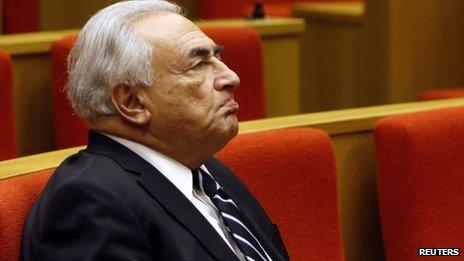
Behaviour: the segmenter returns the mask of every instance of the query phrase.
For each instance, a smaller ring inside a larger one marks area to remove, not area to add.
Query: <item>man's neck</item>
[[[91,125],[90,128],[95,131],[111,135],[144,145],[145,146],[177,161],[191,169],[195,169],[202,165],[207,159],[217,152],[218,149],[207,146],[206,142],[202,142],[198,140],[173,139],[171,140],[159,138],[146,132],[144,132],[139,129],[132,128],[124,124],[120,124],[116,129],[113,124],[100,124],[99,126]]]

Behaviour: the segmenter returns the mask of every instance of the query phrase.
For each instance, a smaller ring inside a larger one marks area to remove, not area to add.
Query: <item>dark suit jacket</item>
[[[41,196],[33,206],[25,223],[21,256],[23,260],[67,261],[72,260],[180,260],[239,260],[208,222],[183,194],[154,167],[126,147],[101,134],[90,132],[88,148],[70,157],[63,162],[51,178]],[[287,260],[288,257],[277,228],[270,220],[254,197],[232,172],[212,157],[205,164],[217,181],[227,190],[244,214],[246,224],[254,233],[273,260]]]

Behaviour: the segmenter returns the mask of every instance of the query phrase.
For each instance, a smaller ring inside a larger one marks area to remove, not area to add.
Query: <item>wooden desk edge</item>
[[[255,28],[260,34],[263,37],[283,36],[288,35],[299,35],[303,33],[305,28],[305,23],[304,19],[298,18],[272,18],[270,19],[258,19],[254,20],[250,19],[242,19],[238,20],[234,19],[222,19],[203,21],[197,21],[195,22],[199,27],[206,26],[212,27],[217,26],[251,26]]]
[[[80,146],[67,149],[59,150],[17,158],[0,162],[0,180],[33,172],[57,167],[64,159],[77,152],[85,148],[85,146]]]
[[[464,106],[464,98],[423,102],[418,102],[376,106],[314,113],[274,118],[244,122],[240,122],[240,133],[250,133],[260,131],[299,127],[309,127],[322,129],[333,136],[335,135],[359,132],[371,131],[374,124],[382,117],[399,114],[430,110],[434,109],[451,107]],[[44,153],[0,162],[0,180],[15,176],[21,175],[40,170],[48,169],[56,167],[67,157],[84,148],[83,146],[69,149]]]
[[[257,132],[255,131],[300,127],[311,127],[321,129],[331,135],[335,135],[344,133],[348,133],[370,131],[377,120],[384,117],[398,114],[418,112],[442,108],[464,106],[464,98],[451,99],[431,101],[404,103],[383,105],[339,110],[320,112],[273,118],[244,122],[240,123],[240,133]]]
[[[364,2],[333,2],[331,3],[297,3],[292,6],[292,12],[295,17],[304,18],[308,20],[316,20],[329,22],[354,23],[359,23],[363,20],[365,13],[365,7]]]
[[[75,35],[79,33],[79,29],[74,29],[72,30],[51,31],[45,32],[29,33],[6,35],[0,35],[0,49],[7,51],[11,55],[21,55],[30,54],[49,53],[52,42],[70,35]],[[283,18],[277,18],[275,19],[253,20],[247,20],[243,19],[239,20],[234,19],[226,20],[220,20],[200,21],[196,22],[200,27],[205,26],[252,26],[259,32],[262,37],[274,37],[288,35],[300,35],[304,30],[305,23],[303,19],[295,18],[291,18],[287,19]]]

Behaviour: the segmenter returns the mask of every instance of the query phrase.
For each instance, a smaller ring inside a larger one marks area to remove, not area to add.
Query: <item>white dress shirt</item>
[[[204,192],[193,187],[193,182],[192,173],[190,169],[179,162],[148,147],[143,145],[126,139],[103,133],[105,135],[128,148],[148,162],[152,165],[168,179],[199,211],[237,256],[241,261],[245,261],[245,257],[228,232],[219,212],[210,199]],[[205,165],[201,165],[200,168],[210,174]]]

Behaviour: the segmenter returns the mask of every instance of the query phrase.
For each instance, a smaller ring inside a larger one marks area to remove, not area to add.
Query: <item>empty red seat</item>
[[[344,251],[342,242],[337,187],[337,179],[334,153],[330,137],[321,131],[313,129],[284,129],[286,130],[270,131],[239,135],[234,139],[218,154],[219,158],[237,174],[257,198],[271,218],[279,227],[291,259],[296,261],[319,260],[344,260]]]
[[[53,169],[43,170],[21,176],[0,180],[0,259],[3,260],[13,261],[20,260],[20,252],[21,238],[24,222],[29,211],[32,205],[41,193],[53,171]]]
[[[254,29],[246,27],[210,27],[201,29],[216,42],[224,46],[224,50],[221,56],[224,62],[239,75],[241,82],[240,86],[235,90],[235,97],[239,104],[240,108],[238,115],[239,121],[263,118],[266,116],[266,108],[264,88],[263,58],[262,53],[261,39],[258,33]],[[77,36],[71,36],[55,42],[52,45],[51,51],[53,88],[54,118],[55,138],[57,149],[82,145],[87,142],[87,127],[74,113],[63,89],[67,80],[67,56],[75,42]]]
[[[78,118],[71,106],[64,89],[68,77],[67,72],[67,57],[76,40],[76,36],[71,36],[58,41],[57,41],[52,44],[51,51],[52,75],[53,121],[55,132],[55,138],[56,148],[61,149],[87,144],[87,128],[83,121]]]
[[[1,16],[3,17],[3,32],[8,34],[11,33],[17,33],[32,32],[39,31],[40,27],[40,0],[2,0],[2,7],[0,10],[2,12]]]
[[[449,88],[447,89],[435,89],[427,91],[426,91],[420,95],[419,99],[422,101],[431,100],[435,100],[444,99],[455,98],[464,97],[464,88]]]
[[[12,62],[10,56],[6,53],[0,50],[0,121],[0,160],[4,160],[16,157],[17,155],[16,133],[15,129],[15,125],[13,109],[13,96],[12,73]]]
[[[464,243],[464,196],[462,192],[464,187],[464,107],[428,111],[388,117],[381,120],[375,125],[374,130],[377,155],[377,182],[379,198],[380,215],[384,246],[387,260],[423,260],[424,256],[418,256],[418,248],[449,248],[462,247]],[[438,257],[432,260],[442,260]]]

